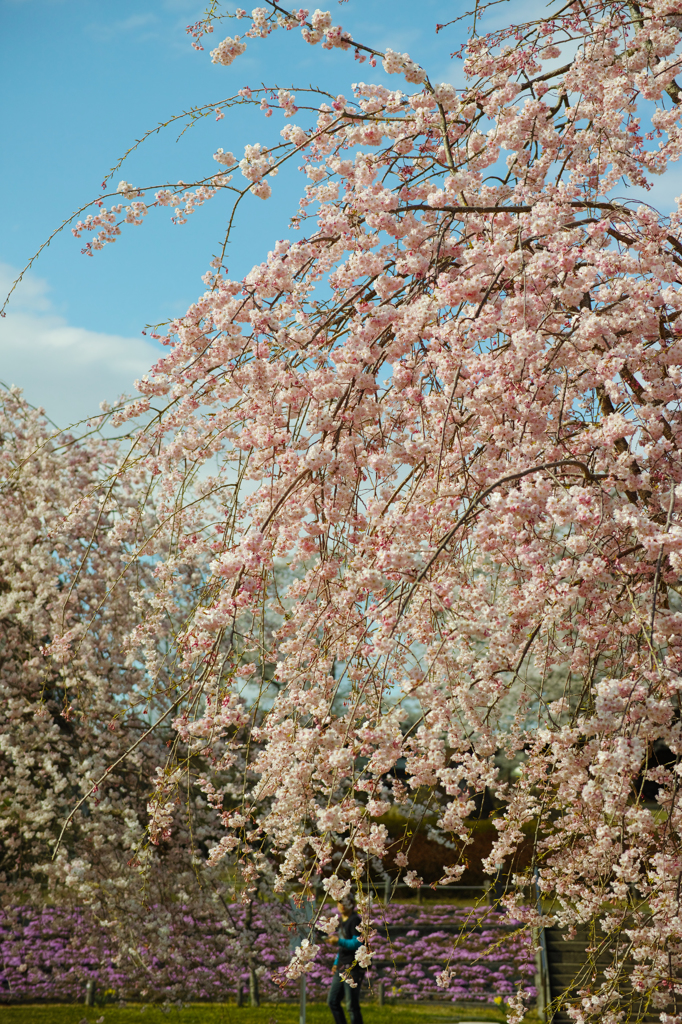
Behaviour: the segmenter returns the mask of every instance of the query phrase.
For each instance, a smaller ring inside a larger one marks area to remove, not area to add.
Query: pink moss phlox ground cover
[[[0,1001],[81,1000],[87,979],[96,979],[99,992],[122,998],[216,1000],[235,995],[238,983],[246,984],[247,972],[232,951],[224,920],[185,913],[176,917],[153,951],[141,941],[138,948],[120,951],[110,932],[85,909],[46,908],[41,911],[26,907],[3,911],[0,917]],[[387,996],[418,1000],[434,998],[488,1002],[496,996],[510,996],[520,984],[527,989],[534,973],[533,955],[526,936],[509,929],[498,912],[451,906],[415,907],[391,905],[374,907],[373,923],[377,929],[375,961],[367,979],[373,986],[379,977],[384,978]],[[281,940],[289,925],[285,907],[268,903],[254,910],[253,941],[261,967],[260,982],[264,999],[296,998],[298,982],[288,982],[281,991],[274,980],[289,958],[289,945]],[[309,999],[323,999],[330,980],[334,949],[324,945],[306,980]],[[446,989],[438,989],[435,978],[447,964],[455,971]],[[236,925],[243,924],[244,909],[236,905],[229,909]]]

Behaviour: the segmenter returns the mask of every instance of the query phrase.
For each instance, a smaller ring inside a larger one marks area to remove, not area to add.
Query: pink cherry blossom
[[[134,625],[130,642],[155,666],[162,634],[170,687],[183,697],[175,750],[154,791],[151,835],[166,836],[177,780],[201,755],[225,834],[210,847],[212,862],[229,857],[242,895],[255,892],[267,856],[277,890],[305,901],[314,890],[334,894],[382,870],[396,851],[408,858],[415,824],[461,858],[444,869],[443,881],[456,880],[472,838],[471,816],[486,793],[495,803],[496,838],[484,868],[512,880],[503,904],[528,926],[596,924],[611,941],[612,968],[572,1009],[575,1020],[601,1020],[614,999],[625,1013],[628,982],[664,1015],[681,993],[682,921],[679,902],[682,610],[682,408],[682,205],[665,214],[626,193],[647,190],[682,153],[679,0],[628,6],[600,0],[470,38],[462,51],[465,85],[435,84],[410,55],[376,49],[334,28],[330,12],[289,11],[271,2],[253,11],[248,36],[260,45],[284,45],[293,26],[312,44],[344,47],[401,78],[397,89],[360,81],[338,99],[296,88],[297,124],[291,95],[244,87],[234,99],[282,120],[281,136],[246,146],[239,189],[220,174],[158,193],[154,204],[132,199],[77,222],[74,232],[94,231],[90,252],[116,239],[126,223],[140,224],[153,206],[177,204],[177,220],[224,188],[235,191],[235,219],[244,195],[276,196],[278,166],[294,158],[305,176],[289,239],[277,241],[243,280],[233,280],[218,256],[205,277],[206,290],[162,338],[168,351],[136,387],[160,412],[134,436],[135,451],[116,471],[122,486],[140,471],[149,474],[153,521],[138,526],[146,557],[155,560],[154,614]],[[163,634],[163,608],[174,603],[180,565],[197,581],[176,630]],[[393,799],[411,824],[397,844],[380,819]],[[316,951],[312,938],[293,957],[290,976],[305,973]],[[75,642],[62,631],[55,640],[54,655],[68,659]],[[531,863],[522,870],[517,855],[532,846]],[[238,700],[251,724],[236,727]],[[238,55],[228,37],[224,63]],[[509,1020],[523,1013],[521,991]]]

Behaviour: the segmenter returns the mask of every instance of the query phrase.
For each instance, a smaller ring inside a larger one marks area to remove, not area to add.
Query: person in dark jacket
[[[344,901],[337,904],[337,909],[341,917],[341,921],[338,931],[338,940],[330,936],[330,942],[338,941],[339,952],[334,962],[334,974],[327,1001],[333,1017],[335,1024],[347,1024],[342,1003],[344,996],[349,1011],[351,1024],[364,1024],[360,1007],[360,993],[365,971],[359,965],[352,966],[355,959],[355,953],[362,943],[357,930],[361,919],[355,908],[353,897],[347,897]],[[354,988],[341,977],[350,969],[350,978],[355,984]]]

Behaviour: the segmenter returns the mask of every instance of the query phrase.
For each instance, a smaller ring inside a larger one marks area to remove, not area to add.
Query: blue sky
[[[181,0],[0,0],[0,83],[9,102],[3,104],[0,172],[5,200],[0,209],[0,289],[5,295],[15,275],[56,227],[76,209],[98,195],[102,179],[122,153],[147,130],[192,105],[221,101],[245,85],[319,86],[349,95],[352,81],[382,81],[394,88],[401,84],[381,70],[355,63],[351,54],[307,45],[297,32],[275,32],[267,40],[249,40],[246,53],[229,67],[211,64],[209,50],[225,36],[246,28],[248,22],[222,22],[200,53],[193,49],[184,27],[201,16],[206,3]],[[0,380],[20,387],[61,426],[97,411],[100,401],[116,399],[156,360],[158,349],[141,334],[143,327],[181,314],[203,289],[201,278],[223,238],[227,205],[225,198],[217,198],[198,210],[183,227],[171,225],[169,210],[152,211],[142,227],[128,227],[117,242],[91,258],[81,255],[82,244],[64,230],[41,256],[0,322]],[[470,18],[438,35],[435,26],[465,12],[468,4],[452,0],[331,0],[332,17],[358,40],[378,48],[406,51],[426,68],[433,82],[462,83],[461,63],[449,56],[463,41]],[[212,155],[219,146],[240,156],[246,143],[277,141],[284,119],[277,113],[268,121],[251,108],[228,111],[224,120],[206,119],[176,142],[177,131],[168,130],[139,148],[116,176],[140,186],[195,179],[217,171]],[[264,258],[276,239],[291,236],[288,221],[306,180],[292,167],[273,180],[273,198],[265,202],[249,195],[241,208],[230,252],[229,275],[240,278]],[[543,0],[515,0],[491,7],[485,28],[540,15],[544,8]],[[673,168],[645,198],[666,211],[682,188],[680,170]]]
[[[205,52],[194,51],[184,26],[199,19],[206,5],[185,0],[117,0],[0,0],[0,73],[5,97],[0,172],[5,199],[0,212],[0,284],[4,289],[51,232],[79,206],[97,196],[102,179],[119,156],[145,131],[190,105],[223,99],[245,85],[318,86],[349,94],[352,81],[395,81],[380,70],[355,63],[351,54],[308,46],[297,33],[276,32],[266,40],[249,40],[247,52],[228,68],[210,63],[209,48],[248,23],[223,22],[207,40]],[[182,313],[203,289],[201,278],[222,237],[227,204],[217,198],[195,213],[184,226],[172,226],[168,210],[153,211],[141,228],[129,227],[115,244],[88,259],[67,228],[44,252],[0,324],[0,380],[23,387],[28,399],[43,406],[60,425],[95,411],[102,399],[112,400],[146,370],[155,357],[154,345],[140,334],[144,326]],[[466,9],[445,0],[355,0],[331,2],[332,17],[362,42],[409,52],[438,81],[457,81],[462,72],[449,55],[462,39],[462,28],[436,36],[435,25]],[[116,176],[140,185],[194,180],[218,169],[211,156],[219,145],[240,155],[245,143],[275,141],[284,122],[279,113],[267,120],[251,109],[228,112],[224,120],[206,119],[177,142],[172,129],[144,144]],[[264,258],[275,239],[289,236],[288,220],[305,180],[293,171],[273,180],[274,196],[267,203],[250,196],[242,208],[229,259],[230,276],[241,276]]]

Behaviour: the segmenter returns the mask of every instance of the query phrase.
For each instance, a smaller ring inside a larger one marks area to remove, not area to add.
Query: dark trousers
[[[351,969],[351,977],[358,987],[354,988],[342,980],[341,975],[348,968],[335,968],[334,975],[327,999],[327,1003],[331,1011],[335,1024],[347,1024],[342,1003],[344,996],[350,1016],[351,1024],[363,1024],[363,1020],[360,1005],[360,992],[365,969],[356,966]]]

